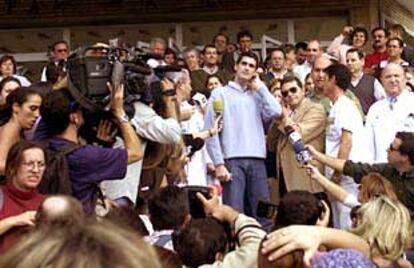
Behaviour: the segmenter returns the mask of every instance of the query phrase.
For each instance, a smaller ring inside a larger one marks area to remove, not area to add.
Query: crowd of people
[[[135,86],[142,87],[131,100],[130,83],[109,81],[98,90],[107,94],[99,103],[106,101],[105,109],[97,113],[84,104],[89,95],[79,95],[79,85],[96,86],[93,82],[75,81],[87,77],[71,73],[72,64],[67,64],[70,51],[69,44],[61,40],[53,44],[51,61],[43,68],[41,77],[36,82],[17,74],[17,64],[12,55],[0,57],[0,177],[0,267],[325,267],[414,267],[413,222],[414,209],[414,49],[404,42],[406,35],[403,25],[392,25],[387,29],[378,26],[369,33],[366,28],[346,26],[325,50],[317,38],[272,48],[264,60],[252,49],[253,35],[247,30],[239,31],[236,45],[220,32],[200,52],[196,47],[180,51],[169,48],[162,38],[152,38],[144,67],[150,70]],[[111,48],[103,42],[92,46],[81,60],[94,59],[100,63],[109,58]],[[371,34],[372,49],[365,47]]]

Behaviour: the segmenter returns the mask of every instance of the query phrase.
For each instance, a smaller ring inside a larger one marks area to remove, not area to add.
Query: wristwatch
[[[129,121],[129,117],[125,114],[121,115],[123,116],[118,116],[116,117],[117,119],[120,123],[128,123]]]

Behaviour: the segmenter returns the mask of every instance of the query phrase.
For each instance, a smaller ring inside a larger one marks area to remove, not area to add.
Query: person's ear
[[[224,259],[224,254],[220,252],[217,252],[215,255],[215,260],[218,261],[222,262]]]
[[[74,124],[74,125],[78,126],[79,122],[80,124],[80,119],[78,113],[71,113],[70,116],[70,123]]]
[[[190,223],[191,219],[192,219],[191,214],[188,213],[187,216],[186,214],[183,222],[183,227]]]
[[[13,103],[12,106],[12,112],[13,114],[16,113],[20,111],[21,107],[18,103]]]

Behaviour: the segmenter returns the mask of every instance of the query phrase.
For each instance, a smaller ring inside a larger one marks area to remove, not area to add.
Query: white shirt
[[[328,125],[326,135],[326,154],[330,156],[337,157],[341,142],[341,140],[343,129],[352,133],[352,148],[349,157],[350,160],[359,161],[363,160],[364,151],[363,148],[364,133],[362,116],[354,102],[344,95],[342,95],[334,103],[329,113],[328,120]]]
[[[387,163],[387,149],[394,139],[397,132],[402,131],[414,132],[414,94],[405,90],[397,97],[397,99],[392,110],[390,107],[390,97],[376,102],[371,106],[367,114],[365,127],[366,133],[369,157],[368,161],[375,163]]]
[[[31,84],[31,82],[24,76],[14,74],[13,77],[19,80],[20,83],[22,87],[29,87]],[[0,77],[0,83],[4,78],[6,77]]]
[[[384,89],[382,85],[378,80],[379,79],[374,78],[374,96],[376,100],[380,100],[386,97],[386,94]],[[351,83],[354,88],[355,87],[358,85],[364,74],[365,73],[361,72],[356,80],[351,80]]]
[[[298,77],[304,85],[305,81],[305,79],[307,75],[311,72],[312,68],[311,63],[310,65],[307,61],[301,65],[296,65],[293,67],[293,71],[294,75]]]
[[[207,163],[211,162],[210,158],[207,152],[206,146],[202,146],[204,147],[198,151],[194,153],[190,160],[185,167],[186,172],[187,176],[187,181],[188,185],[197,185],[206,186],[208,185],[207,174]],[[198,108],[195,113],[191,116],[189,120],[184,121],[180,122],[181,127],[184,134],[188,134],[202,131],[204,128],[204,117]],[[189,108],[192,106],[186,101],[180,104],[180,109],[184,110]]]
[[[357,107],[353,101],[344,95],[341,95],[334,103],[329,113],[328,120],[328,125],[326,135],[326,154],[333,157],[337,157],[341,143],[341,139],[343,131],[348,131],[352,133],[352,147],[348,159],[355,161],[363,161],[365,151],[363,147],[364,137],[363,118]],[[334,224],[335,228],[345,229],[350,227],[351,223],[350,216],[349,218],[350,207],[339,204],[332,204],[332,213],[334,217]],[[347,176],[342,176],[339,185],[351,195],[357,196],[358,192],[358,186],[352,178]],[[325,173],[328,178],[332,176],[333,170],[327,167]]]

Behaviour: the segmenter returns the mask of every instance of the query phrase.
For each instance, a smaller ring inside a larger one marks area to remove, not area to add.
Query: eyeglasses
[[[23,165],[28,168],[33,169],[37,166],[39,170],[40,169],[44,169],[46,166],[45,162],[39,161],[38,162],[34,161],[29,161],[31,162],[23,162]]]
[[[399,151],[399,149],[394,148],[392,144],[393,143],[391,143],[388,149],[390,152],[395,151]]]
[[[387,45],[387,48],[400,48],[400,46],[394,45]]]
[[[66,52],[69,50],[65,49],[58,49],[57,52],[59,53]]]
[[[297,87],[293,87],[285,91],[281,91],[282,96],[286,98],[289,94],[289,92],[293,94],[297,93],[298,89]]]

